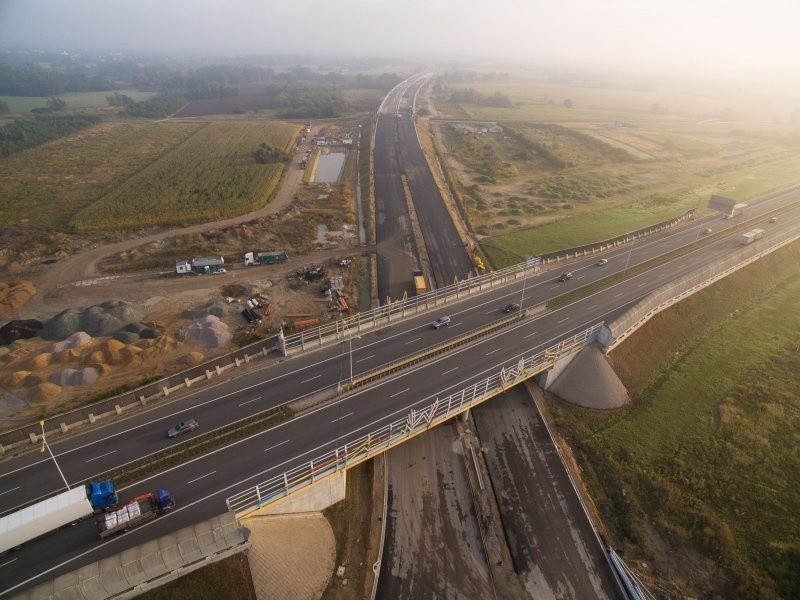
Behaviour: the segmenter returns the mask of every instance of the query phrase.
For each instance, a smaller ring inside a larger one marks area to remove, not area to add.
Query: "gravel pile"
[[[44,339],[62,340],[76,332],[83,331],[94,337],[100,337],[111,336],[128,325],[139,322],[144,316],[148,310],[146,305],[122,301],[109,301],[83,309],[68,309],[60,313],[46,322],[41,334]]]
[[[49,378],[51,383],[64,387],[76,387],[94,384],[98,377],[98,373],[96,369],[88,367],[81,369],[65,369],[52,373]]]
[[[232,336],[227,325],[216,316],[210,315],[198,320],[187,328],[185,338],[188,341],[212,348],[220,348],[226,346],[231,342]]]
[[[89,334],[83,331],[79,331],[72,334],[62,341],[53,343],[51,351],[54,353],[69,349],[78,348],[91,342],[94,339]]]

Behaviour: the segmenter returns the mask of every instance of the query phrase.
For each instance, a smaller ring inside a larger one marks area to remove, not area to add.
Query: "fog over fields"
[[[401,2],[354,0],[298,0],[291,2],[265,2],[261,0],[146,0],[5,0],[0,3],[0,47],[70,48],[101,52],[134,52],[200,54],[288,53],[315,56],[368,56],[419,59],[509,59],[539,66],[580,66],[668,72],[674,71],[684,75],[729,78],[734,75],[771,79],[800,72],[800,46],[796,38],[797,4],[794,0],[523,0],[408,0]]]

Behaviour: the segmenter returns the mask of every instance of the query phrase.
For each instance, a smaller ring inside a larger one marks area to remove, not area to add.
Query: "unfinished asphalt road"
[[[621,596],[601,547],[596,538],[556,449],[549,436],[538,410],[524,385],[519,385],[473,410],[473,416],[499,507],[516,572],[530,597],[537,600],[564,599],[615,599]]]

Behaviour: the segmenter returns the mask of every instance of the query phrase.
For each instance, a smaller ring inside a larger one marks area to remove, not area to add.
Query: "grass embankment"
[[[226,559],[209,565],[176,580],[137,596],[144,600],[256,600],[256,595],[246,555],[241,552]]]
[[[800,593],[800,389],[800,313],[797,302],[800,292],[800,245],[794,244],[731,276],[657,316],[610,355],[615,368],[634,398],[632,408],[613,414],[593,414],[555,402],[553,407],[559,430],[571,440],[593,494],[615,543],[631,556],[648,564],[651,586],[668,594],[746,598],[798,597]]]

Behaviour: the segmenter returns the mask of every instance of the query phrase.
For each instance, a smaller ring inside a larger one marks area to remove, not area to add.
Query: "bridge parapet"
[[[603,326],[602,321],[529,357],[523,357],[505,365],[498,371],[488,377],[444,398],[437,398],[423,410],[411,409],[407,415],[365,435],[347,441],[339,447],[226,499],[228,508],[239,518],[289,497],[344,470],[351,468],[475,406],[570,357],[594,341]]]

